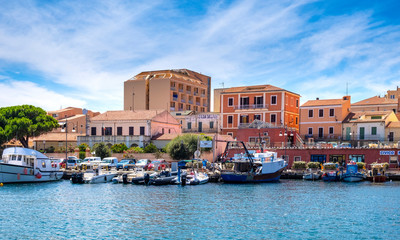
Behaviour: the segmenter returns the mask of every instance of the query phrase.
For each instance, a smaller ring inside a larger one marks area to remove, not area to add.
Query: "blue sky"
[[[301,103],[311,99],[341,98],[346,92],[346,82],[353,102],[377,95],[382,95],[388,90],[400,85],[400,1],[352,1],[348,0],[322,1],[299,0],[295,1],[256,1],[118,1],[32,1],[28,0],[18,1],[0,0],[0,107],[23,104],[32,104],[50,111],[69,106],[88,108],[96,111],[119,110],[123,108],[123,82],[142,71],[168,69],[186,68],[212,76],[212,88],[231,87],[245,85],[270,84],[301,94]]]

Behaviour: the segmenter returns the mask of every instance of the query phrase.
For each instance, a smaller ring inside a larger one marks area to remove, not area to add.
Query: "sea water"
[[[318,239],[400,239],[400,182],[372,183],[368,182],[352,183],[327,183],[320,181],[313,182],[294,180],[282,180],[278,183],[256,184],[235,184],[211,183],[195,186],[149,186],[114,184],[72,184],[68,181],[34,184],[5,185],[0,188],[0,239],[6,239]]]

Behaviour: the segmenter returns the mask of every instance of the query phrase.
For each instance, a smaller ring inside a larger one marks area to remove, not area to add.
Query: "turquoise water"
[[[236,185],[211,183],[198,186],[145,186],[114,184],[74,185],[67,181],[51,183],[14,185],[6,185],[0,188],[0,239],[192,239],[314,239],[318,238],[329,239],[400,239],[400,182],[390,182],[382,184],[373,184],[369,182],[353,183],[340,183],[308,182],[296,180],[281,180],[280,183]]]

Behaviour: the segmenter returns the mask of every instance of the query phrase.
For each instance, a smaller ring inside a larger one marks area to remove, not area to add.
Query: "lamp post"
[[[66,121],[62,129],[61,130],[63,133],[65,130],[66,136],[66,147],[65,154],[66,158],[65,158],[67,161],[68,149],[67,141],[68,129],[68,119],[66,119]],[[75,124],[71,122],[69,122],[73,124],[72,132],[75,132]]]
[[[43,146],[44,144],[43,151],[45,153],[46,153],[46,149],[45,146],[46,142],[47,141],[43,140]]]

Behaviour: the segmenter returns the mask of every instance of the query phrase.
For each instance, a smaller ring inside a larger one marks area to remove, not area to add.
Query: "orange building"
[[[235,87],[224,89],[220,94],[220,99],[221,129],[222,133],[236,137],[237,129],[240,128],[246,127],[255,120],[259,120],[270,123],[275,126],[280,126],[293,128],[299,130],[299,103],[300,95],[271,85],[256,85],[258,86]]]
[[[300,134],[302,138],[306,139],[311,138],[322,141],[322,140],[327,141],[337,139],[341,139],[342,133],[342,122],[350,112],[351,100],[351,96],[345,96],[341,99],[329,99],[321,100],[318,98],[315,100],[310,100],[303,104],[300,108]]]
[[[176,69],[174,70],[166,70],[142,72],[130,79],[124,82],[124,110],[149,110],[164,109],[168,111],[183,111],[210,112],[210,101],[211,77],[186,69]]]

